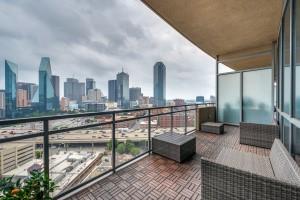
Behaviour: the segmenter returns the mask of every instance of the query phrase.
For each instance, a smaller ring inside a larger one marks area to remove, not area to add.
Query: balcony
[[[197,154],[190,160],[181,164],[155,154],[151,154],[131,165],[102,180],[98,181],[87,188],[68,198],[69,199],[91,199],[89,200],[98,199],[162,199],[201,199],[201,175],[200,160],[201,156],[212,159],[215,159],[223,147],[227,147],[239,150],[245,152],[251,152],[260,155],[266,156],[270,153],[268,149],[239,144],[239,128],[234,126],[225,126],[225,130],[226,134],[222,135],[218,135],[196,131],[197,141]]]

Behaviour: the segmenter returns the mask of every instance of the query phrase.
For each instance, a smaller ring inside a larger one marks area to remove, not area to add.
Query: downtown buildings
[[[79,105],[82,101],[82,97],[85,96],[85,83],[83,82],[79,82],[79,80],[74,78],[67,78],[67,80],[68,81],[64,82],[64,97],[66,97],[70,99],[71,100],[75,100]]]
[[[108,83],[108,100],[111,102],[117,102],[117,97],[118,93],[117,88],[117,80],[109,80]]]
[[[161,62],[157,62],[154,66],[153,73],[154,94],[154,105],[157,106],[165,106],[166,104],[166,69],[165,65]]]

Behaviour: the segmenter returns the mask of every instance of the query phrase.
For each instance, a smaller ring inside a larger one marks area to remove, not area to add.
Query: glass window
[[[300,155],[300,128],[298,128],[294,127],[293,138],[293,153],[299,155]]]
[[[247,122],[267,124],[271,124],[273,120],[272,113],[273,113],[272,106],[272,69],[266,69],[264,70],[260,70],[245,72],[243,74],[243,121]]]
[[[290,54],[290,3],[288,3],[284,16],[284,20],[283,47],[283,68],[284,66],[283,73],[283,111],[287,113],[290,113],[290,87],[291,89],[290,80]]]
[[[290,124],[288,120],[284,119],[283,120],[283,141],[286,148],[289,149],[290,133]]]
[[[296,80],[295,87],[295,114],[296,118],[300,119],[300,3],[299,1],[295,1],[296,5],[296,14],[295,12],[296,18],[296,28],[295,26],[296,34],[296,55],[295,76],[295,82]]]
[[[240,104],[240,73],[236,73],[234,74],[227,74],[221,75],[217,78],[219,79],[218,86],[218,118],[219,121],[224,122],[238,124],[240,121],[240,113],[241,109]]]

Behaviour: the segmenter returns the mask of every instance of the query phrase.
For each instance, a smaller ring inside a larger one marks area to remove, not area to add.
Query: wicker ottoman
[[[206,123],[202,123],[201,126],[201,131],[206,132],[219,134],[223,134],[224,132],[224,125],[223,123],[209,122],[204,122]]]
[[[193,155],[196,151],[196,136],[193,134],[188,135],[184,135],[176,133],[166,133],[161,135],[153,137],[152,142],[152,152],[163,156],[169,158],[178,162],[181,162],[187,159]]]

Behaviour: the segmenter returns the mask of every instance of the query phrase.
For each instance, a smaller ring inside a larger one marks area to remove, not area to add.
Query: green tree
[[[140,149],[137,147],[133,147],[132,149],[131,147],[130,153],[134,156],[138,155],[139,153],[140,155]]]
[[[126,153],[130,153],[131,149],[135,147],[134,143],[130,140],[127,140],[126,143]]]
[[[41,150],[37,150],[36,149],[35,154],[36,159],[38,159],[42,158],[43,152]]]
[[[110,142],[107,143],[107,148],[110,152],[112,149],[112,139],[108,141]],[[115,142],[115,146],[118,146],[119,143],[116,139]]]
[[[120,154],[124,154],[126,150],[126,147],[124,143],[119,143],[117,146],[116,151]]]

